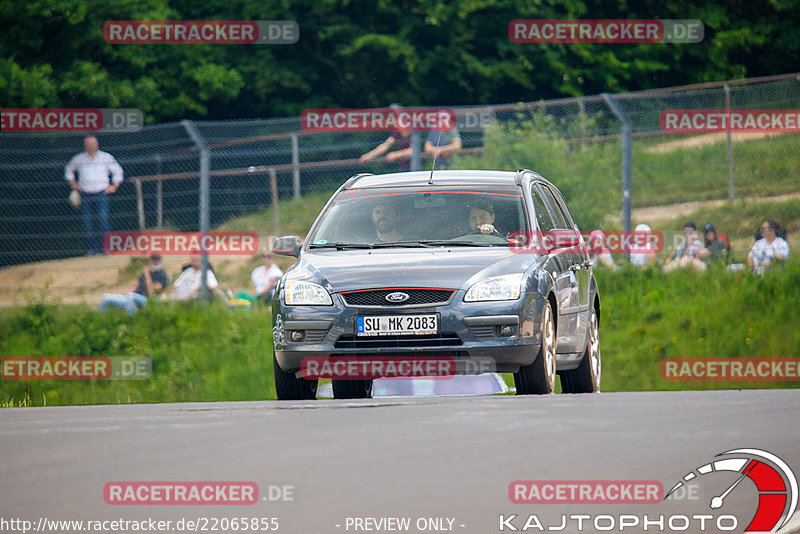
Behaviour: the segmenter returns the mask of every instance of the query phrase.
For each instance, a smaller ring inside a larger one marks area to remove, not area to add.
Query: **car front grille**
[[[456,360],[465,359],[469,359],[469,352],[464,350],[449,350],[445,352],[433,350],[422,350],[411,353],[402,351],[386,351],[379,354],[380,357],[393,358],[400,358],[413,361],[414,359],[431,358],[440,358],[444,356]],[[329,358],[332,360],[339,358],[343,359],[364,357],[364,353],[337,353]]]
[[[433,347],[442,347],[461,346],[462,342],[458,335],[454,333],[441,333],[432,335],[408,336],[386,335],[388,336],[365,336],[341,335],[333,347],[337,349],[367,349]]]
[[[377,289],[348,291],[340,293],[346,305],[354,307],[395,307],[427,305],[432,306],[448,304],[457,290],[451,289],[427,288],[385,288]],[[387,295],[398,292],[405,293],[409,298],[402,302],[391,302],[386,300]]]

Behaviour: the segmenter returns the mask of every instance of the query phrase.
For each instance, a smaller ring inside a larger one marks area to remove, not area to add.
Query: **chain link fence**
[[[737,211],[763,212],[763,218],[783,220],[796,235],[800,218],[800,136],[796,133],[665,133],[661,114],[668,110],[800,110],[800,77],[788,75],[630,93],[489,106],[454,108],[463,146],[451,163],[451,168],[535,169],[560,187],[582,226],[626,229],[640,221],[665,229],[679,230],[681,217],[705,217],[696,224],[736,222],[742,226],[721,229],[743,240],[757,229],[749,218],[736,217]],[[111,198],[110,218],[112,231],[162,229],[199,231],[205,214],[210,229],[246,230],[265,235],[305,231],[330,193],[356,172],[396,172],[399,165],[381,160],[360,164],[359,157],[385,140],[387,133],[310,133],[302,130],[299,117],[262,120],[182,122],[143,127],[137,132],[99,132],[100,149],[113,154],[125,170],[125,182]],[[69,204],[63,166],[82,149],[83,133],[2,133],[0,145],[0,266],[85,255],[86,241],[81,213]],[[197,137],[207,146],[209,159],[208,212],[201,215],[201,151]],[[430,159],[422,155],[422,167],[430,168]]]

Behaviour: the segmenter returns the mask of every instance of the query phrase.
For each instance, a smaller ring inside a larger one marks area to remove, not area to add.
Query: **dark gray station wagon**
[[[479,171],[442,171],[353,176],[333,195],[312,227],[304,244],[297,235],[277,239],[272,251],[299,258],[279,282],[273,302],[274,377],[278,399],[315,399],[318,380],[307,374],[305,362],[324,363],[359,359],[405,361],[444,357],[456,362],[456,374],[476,369],[514,373],[517,394],[552,394],[558,373],[564,393],[599,392],[601,375],[599,339],[600,300],[586,247],[559,190],[532,170],[513,172]],[[371,396],[371,377],[337,375],[332,382],[335,398],[362,398]]]

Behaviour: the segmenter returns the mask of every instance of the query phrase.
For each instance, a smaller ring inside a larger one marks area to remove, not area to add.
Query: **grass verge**
[[[23,307],[0,310],[0,353],[4,356],[144,356],[152,359],[153,377],[144,381],[0,381],[0,407],[23,406],[251,400],[274,399],[270,313],[269,309],[233,310],[218,302],[205,307],[196,304],[152,302],[130,317],[117,309],[104,315],[82,306],[64,306],[38,299]],[[602,299],[601,340],[604,391],[624,391],[800,387],[800,382],[678,382],[661,379],[659,364],[664,357],[797,357],[800,353],[800,308],[797,304],[797,289],[800,285],[800,261],[762,276],[744,272],[709,271],[704,273],[625,270],[618,272],[596,271]]]

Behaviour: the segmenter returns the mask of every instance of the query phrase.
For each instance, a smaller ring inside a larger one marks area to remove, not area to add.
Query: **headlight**
[[[321,286],[315,283],[300,281],[287,281],[284,290],[284,297],[286,305],[332,305],[332,300],[328,292]]]
[[[521,293],[521,285],[523,274],[521,273],[491,278],[475,283],[467,292],[464,298],[465,302],[513,300],[518,299]]]

